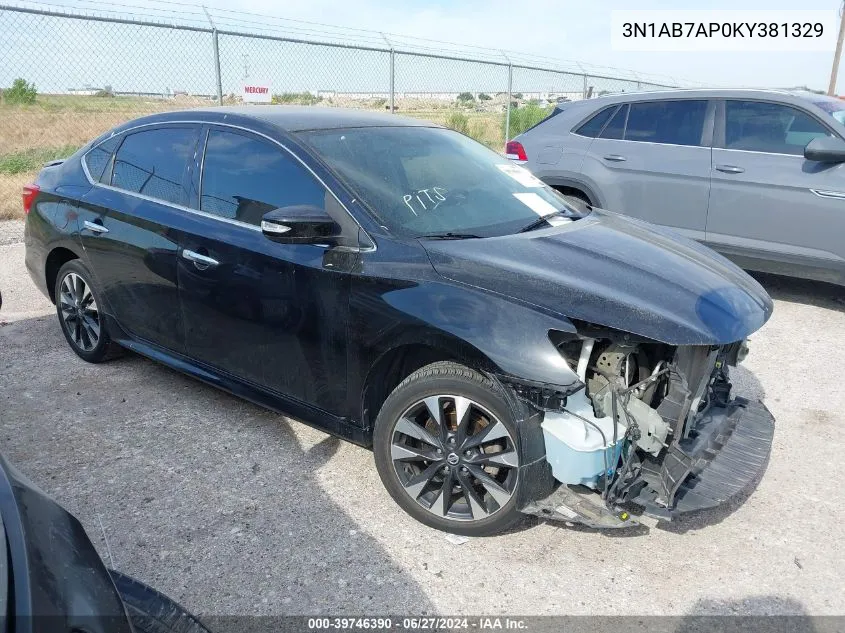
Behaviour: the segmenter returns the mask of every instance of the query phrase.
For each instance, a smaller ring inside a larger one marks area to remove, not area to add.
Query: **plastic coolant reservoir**
[[[567,398],[566,411],[558,412],[546,412],[542,424],[546,448],[546,459],[551,466],[554,477],[559,481],[566,484],[580,484],[595,488],[600,475],[605,471],[605,455],[608,464],[612,469],[615,465],[614,455],[619,455],[619,446],[627,428],[620,422],[617,431],[617,444],[613,445],[613,420],[611,415],[600,418],[596,418],[591,404],[583,389]],[[592,426],[572,413],[582,417],[596,425]]]

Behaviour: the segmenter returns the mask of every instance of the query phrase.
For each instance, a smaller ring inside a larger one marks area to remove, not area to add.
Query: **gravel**
[[[103,365],[84,364],[65,345],[50,303],[36,291],[23,266],[23,244],[0,246],[0,287],[4,297],[0,329],[0,451],[79,518],[104,558],[108,558],[101,521],[117,568],[155,586],[200,615],[246,614],[433,613],[458,614],[844,614],[842,571],[845,567],[844,488],[836,479],[841,456],[845,403],[840,375],[845,362],[845,291],[827,285],[760,276],[776,302],[774,317],[752,340],[750,358],[733,374],[739,394],[762,398],[778,420],[769,469],[752,493],[723,508],[652,529],[604,532],[529,519],[505,535],[457,544],[406,516],[391,500],[378,481],[371,453],[221,392],[132,354]]]
[[[23,241],[24,227],[24,222],[21,220],[0,220],[0,246],[18,243]]]

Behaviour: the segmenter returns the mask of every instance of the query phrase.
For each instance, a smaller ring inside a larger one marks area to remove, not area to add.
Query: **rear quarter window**
[[[612,105],[602,109],[591,117],[577,128],[573,133],[583,136],[593,138],[597,137],[601,132],[607,122],[608,122],[618,106]]]
[[[623,104],[616,111],[601,133],[599,138],[614,140],[621,140],[624,136],[629,107],[629,104]]]
[[[96,182],[108,183],[111,178],[111,161],[115,151],[123,137],[121,136],[113,136],[88,151],[83,158],[85,165],[92,180]]]

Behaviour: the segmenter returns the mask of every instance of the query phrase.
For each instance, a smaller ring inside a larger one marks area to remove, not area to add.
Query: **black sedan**
[[[471,535],[491,534],[510,525],[523,512],[614,528],[717,505],[744,488],[766,464],[774,421],[762,405],[731,397],[728,370],[744,355],[744,339],[768,320],[773,304],[758,283],[714,252],[665,230],[586,206],[575,207],[528,172],[459,133],[393,115],[315,108],[248,107],[172,112],[131,121],[97,138],[68,159],[46,165],[35,183],[25,188],[27,266],[37,286],[54,301],[67,344],[84,360],[100,363],[126,347],[225,390],[375,450],[375,465],[389,493],[410,515],[436,528]]]

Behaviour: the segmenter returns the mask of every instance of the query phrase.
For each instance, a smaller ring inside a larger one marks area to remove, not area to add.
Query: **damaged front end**
[[[548,497],[530,502],[522,512],[604,528],[669,520],[683,513],[717,507],[749,486],[767,465],[775,421],[763,404],[732,396],[728,369],[741,361],[746,352],[745,340],[726,345],[669,345],[624,334],[597,330],[575,338],[563,333],[551,333],[552,341],[577,375],[583,387],[563,398],[532,402],[544,410],[542,426],[547,459],[554,477],[560,484]]]

